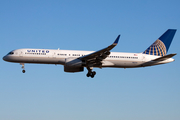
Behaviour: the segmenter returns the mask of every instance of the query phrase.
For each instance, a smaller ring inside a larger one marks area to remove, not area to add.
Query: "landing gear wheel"
[[[94,78],[94,75],[92,73],[91,78]]]
[[[88,72],[86,76],[89,77],[94,78],[94,77],[96,74],[96,72],[94,71],[90,73]]]
[[[94,70],[92,73],[95,77],[96,73]]]
[[[86,76],[88,77],[92,75],[88,72]]]
[[[91,73],[91,79],[92,77],[93,79],[96,74],[96,72],[94,71],[92,72]]]
[[[96,74],[96,72],[91,70],[93,70],[93,67],[88,67],[90,66],[87,67],[88,73],[85,75],[88,77],[94,78],[94,77]]]
[[[25,73],[25,70],[22,70],[23,73]]]

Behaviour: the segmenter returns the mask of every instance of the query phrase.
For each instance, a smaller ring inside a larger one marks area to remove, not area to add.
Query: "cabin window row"
[[[138,59],[138,57],[134,57],[124,56],[109,56],[109,58],[123,58],[134,59]],[[69,54],[69,56],[72,56],[70,55],[75,56],[84,56],[86,55],[76,54]],[[68,54],[56,54],[62,56],[67,56]]]
[[[56,55],[67,56],[67,54],[66,54],[58,54]]]
[[[124,56],[109,56],[109,58],[123,58],[134,59],[138,59],[138,57],[134,57]]]
[[[75,56],[84,56],[86,55],[74,54],[69,54],[69,56],[72,56],[70,55]],[[56,54],[62,56],[67,56],[68,54]]]

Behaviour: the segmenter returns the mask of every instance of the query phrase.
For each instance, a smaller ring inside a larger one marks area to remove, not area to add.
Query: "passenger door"
[[[52,56],[54,58],[56,58],[56,52],[54,52]]]
[[[19,56],[22,57],[23,57],[23,52],[21,50]]]

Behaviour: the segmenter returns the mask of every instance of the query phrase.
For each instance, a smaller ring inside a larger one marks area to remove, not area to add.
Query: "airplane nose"
[[[5,59],[5,55],[3,58],[4,62],[6,58]]]
[[[8,57],[6,56],[4,56],[3,59],[4,61],[8,61]]]
[[[13,56],[9,55],[7,55],[3,57],[3,60],[9,62],[13,62],[14,58],[13,60]]]

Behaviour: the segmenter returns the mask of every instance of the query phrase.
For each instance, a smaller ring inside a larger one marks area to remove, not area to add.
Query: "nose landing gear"
[[[25,73],[25,70],[24,63],[21,63],[19,64],[23,66],[20,68],[24,69],[22,71],[22,73]]]

